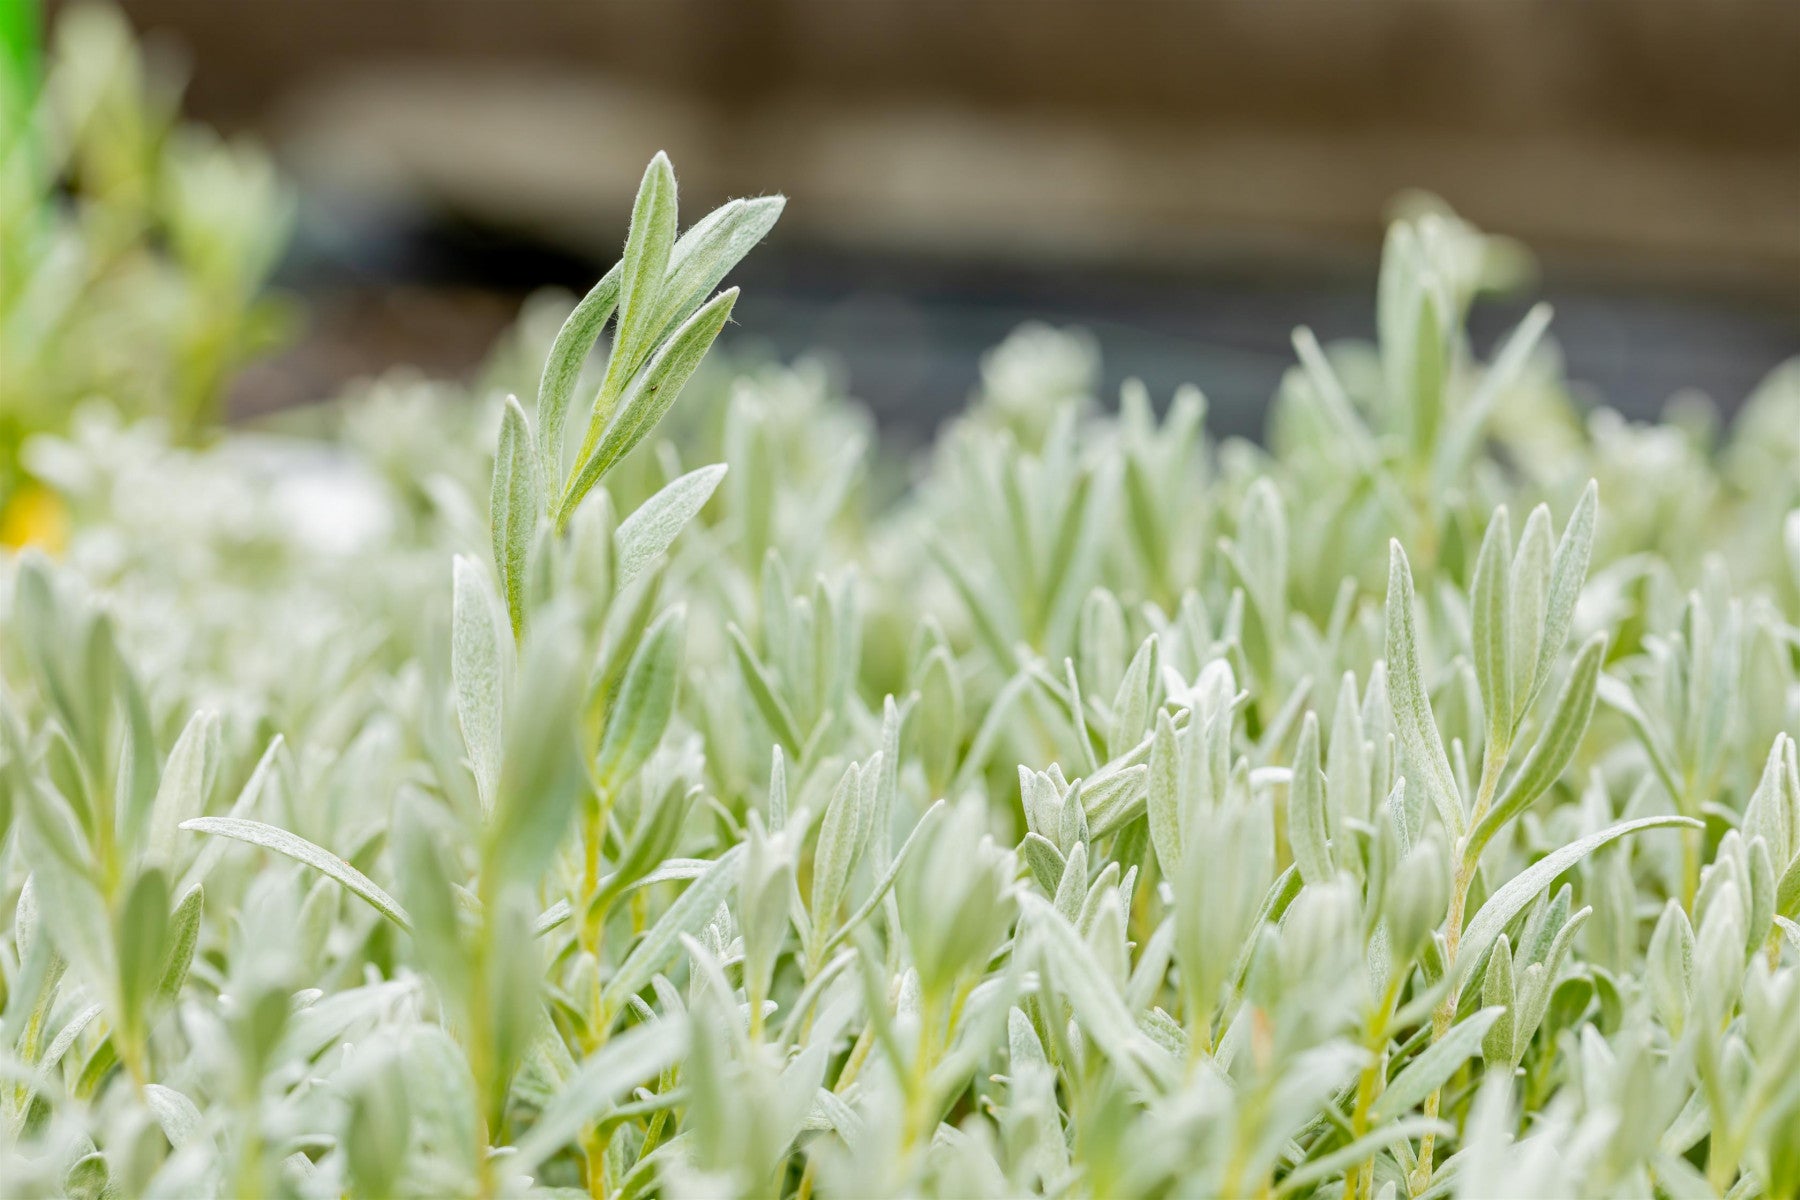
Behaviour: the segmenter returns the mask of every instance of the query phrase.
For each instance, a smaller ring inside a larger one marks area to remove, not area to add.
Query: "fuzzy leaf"
[[[602,992],[602,1008],[605,1013],[617,1013],[628,998],[644,987],[680,948],[681,938],[695,934],[712,919],[720,904],[737,888],[738,862],[743,848],[739,845],[733,847],[717,859],[692,883],[634,947]]]
[[[663,487],[622,522],[614,533],[616,564],[616,587],[622,589],[630,584],[649,563],[666,551],[681,531],[703,507],[727,472],[727,464],[719,463],[688,472]]]
[[[633,1088],[653,1078],[675,1062],[686,1048],[687,1028],[683,1017],[667,1017],[617,1035],[582,1063],[575,1074],[540,1114],[516,1146],[511,1165],[517,1170],[529,1172],[576,1137]]]
[[[615,787],[640,769],[658,745],[674,710],[682,660],[686,610],[680,604],[665,611],[646,633],[633,654],[618,694],[609,706],[595,767],[597,777]]]
[[[1505,506],[1495,510],[1480,548],[1471,589],[1474,664],[1487,722],[1487,737],[1491,743],[1503,745],[1509,740],[1513,725],[1513,704],[1510,680],[1510,523]]]
[[[494,465],[490,498],[490,517],[494,560],[514,638],[519,637],[523,631],[527,561],[544,505],[544,492],[527,418],[516,397],[508,395],[505,402]]]
[[[1476,855],[1498,831],[1550,788],[1566,769],[1587,730],[1595,703],[1600,669],[1605,653],[1605,634],[1595,634],[1580,650],[1542,731],[1515,776],[1470,836],[1471,856]]]
[[[1390,567],[1387,597],[1386,658],[1394,716],[1408,762],[1421,774],[1423,786],[1453,838],[1460,837],[1465,825],[1461,797],[1438,730],[1422,675],[1413,615],[1413,585],[1411,571],[1403,550],[1396,540],[1390,543]]]
[[[560,485],[563,477],[563,441],[569,408],[584,365],[605,324],[617,309],[622,271],[616,264],[582,299],[561,326],[547,357],[539,385],[537,407],[537,438],[542,478],[552,486]]]
[[[1452,1026],[1447,1034],[1410,1062],[1387,1086],[1370,1110],[1370,1119],[1378,1124],[1396,1118],[1424,1102],[1431,1093],[1439,1089],[1462,1064],[1480,1051],[1482,1043],[1490,1027],[1500,1018],[1505,1009],[1495,1006],[1482,1009]]]
[[[501,731],[503,718],[504,662],[497,606],[484,572],[471,560],[459,555],[454,559],[451,663],[457,715],[483,807],[491,810],[495,802],[502,757]]]
[[[411,930],[411,919],[394,898],[348,862],[311,842],[287,831],[257,821],[226,817],[201,817],[184,822],[180,828],[193,832],[211,834],[239,841],[281,854],[314,869],[335,880],[404,930]]]
[[[729,318],[739,292],[734,288],[720,294],[696,312],[661,346],[620,398],[616,411],[589,458],[580,465],[564,496],[558,519],[564,525],[583,497],[661,421]]]
[[[1458,949],[1457,964],[1459,974],[1463,978],[1511,920],[1556,878],[1589,854],[1620,837],[1650,829],[1666,827],[1700,828],[1700,822],[1677,816],[1657,816],[1624,821],[1559,848],[1521,872],[1491,894],[1465,929]]]
[[[1309,711],[1304,718],[1288,794],[1288,832],[1295,860],[1305,884],[1324,884],[1336,874],[1329,842],[1323,776],[1320,770],[1319,737],[1317,716]]]

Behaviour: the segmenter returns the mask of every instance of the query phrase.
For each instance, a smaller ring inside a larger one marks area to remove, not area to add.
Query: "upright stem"
[[[1387,1040],[1388,1027],[1407,971],[1397,966],[1392,972],[1381,1001],[1368,1026],[1365,1046],[1371,1053],[1371,1060],[1364,1068],[1359,1079],[1356,1102],[1352,1117],[1352,1141],[1368,1132],[1371,1108],[1378,1095],[1384,1072],[1383,1049]],[[1374,1159],[1370,1157],[1346,1175],[1345,1200],[1357,1200],[1364,1195],[1372,1195]]]
[[[905,1144],[909,1149],[918,1144],[922,1136],[929,1139],[929,1131],[923,1128],[930,1117],[929,1075],[941,1000],[936,993],[927,991],[921,995],[919,1013],[920,1025],[915,1056],[907,1087],[905,1133]]]
[[[1681,903],[1684,909],[1691,913],[1698,888],[1704,829],[1688,827],[1681,830],[1683,862]],[[1681,806],[1681,811],[1698,818],[1698,804],[1688,803]]]
[[[1454,974],[1469,890],[1479,861],[1466,833],[1457,845],[1455,858],[1457,864],[1444,931],[1445,940],[1444,967],[1447,976],[1452,976],[1452,985],[1433,1012],[1431,1041],[1434,1045],[1443,1038],[1454,1021],[1460,998],[1460,989],[1454,982]],[[1484,750],[1482,771],[1473,812],[1469,822],[1471,830],[1490,809],[1510,746],[1494,740]],[[1432,1172],[1435,1134],[1428,1132],[1423,1135],[1417,1164],[1408,1185],[1411,1195],[1418,1195],[1429,1185]],[[1437,1088],[1426,1097],[1423,1116],[1434,1121],[1439,1114],[1442,1088]]]

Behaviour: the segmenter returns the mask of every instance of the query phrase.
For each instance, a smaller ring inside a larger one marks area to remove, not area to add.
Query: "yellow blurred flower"
[[[61,498],[54,492],[34,482],[26,482],[16,488],[0,509],[0,545],[14,550],[32,546],[53,554],[59,553],[66,547],[69,531],[68,512]]]

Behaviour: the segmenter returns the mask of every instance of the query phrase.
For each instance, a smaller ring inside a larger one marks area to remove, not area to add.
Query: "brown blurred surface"
[[[849,387],[891,424],[921,429],[955,407],[975,381],[980,352],[1026,318],[1087,326],[1103,346],[1109,388],[1134,373],[1160,397],[1186,379],[1206,387],[1216,427],[1254,434],[1302,322],[1326,337],[1367,337],[1380,232],[1399,192],[1433,191],[1482,227],[1521,238],[1538,253],[1570,375],[1634,416],[1652,416],[1675,391],[1694,385],[1731,407],[1800,345],[1800,0],[958,0],[121,0],[134,24],[188,56],[191,115],[268,140],[303,193],[301,235],[282,277],[313,313],[304,342],[240,380],[233,409],[245,415],[324,395],[397,362],[464,377],[535,286],[586,287],[617,255],[632,192],[650,153],[667,148],[680,171],[686,220],[727,196],[783,191],[791,202],[777,233],[734,276],[747,287],[733,336],[788,356],[819,347],[841,364]],[[1521,309],[1479,305],[1476,339],[1488,347]]]
[[[174,30],[193,54],[192,108],[200,117],[278,132],[339,187],[401,187],[487,219],[515,219],[542,231],[578,230],[629,188],[649,148],[669,146],[695,198],[781,189],[796,197],[794,229],[853,244],[1153,260],[1231,242],[1371,238],[1388,199],[1404,186],[1433,189],[1475,220],[1564,253],[1800,292],[1800,3],[1627,0],[1582,4],[1528,0],[1261,3],[1093,0],[128,0],[139,26]]]

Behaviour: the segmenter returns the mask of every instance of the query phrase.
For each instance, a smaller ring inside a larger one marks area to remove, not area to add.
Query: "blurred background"
[[[264,140],[301,193],[298,239],[276,276],[310,308],[300,341],[237,381],[230,406],[246,414],[332,394],[346,381],[404,360],[447,376],[470,370],[534,288],[585,289],[616,256],[636,180],[656,148],[673,155],[689,220],[727,196],[785,191],[791,204],[772,242],[740,268],[739,337],[783,355],[823,350],[887,425],[922,431],[964,401],[984,350],[1025,319],[1086,326],[1099,338],[1110,383],[1137,374],[1159,399],[1184,379],[1206,390],[1219,429],[1255,433],[1299,322],[1326,338],[1370,335],[1380,232],[1397,196],[1424,188],[1485,229],[1515,236],[1535,250],[1542,274],[1526,295],[1479,308],[1474,329],[1482,351],[1536,295],[1550,298],[1571,376],[1637,417],[1692,386],[1729,409],[1776,363],[1800,350],[1800,5],[1791,0],[1552,2],[1019,0],[124,0],[125,14],[154,47],[184,64],[189,116]]]

